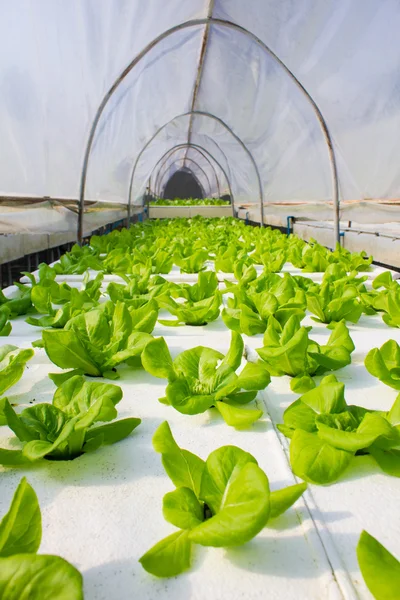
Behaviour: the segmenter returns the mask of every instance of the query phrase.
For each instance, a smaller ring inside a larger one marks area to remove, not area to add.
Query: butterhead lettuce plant
[[[284,424],[278,426],[282,433],[291,439],[290,448],[290,460],[293,471],[296,475],[307,481],[318,484],[330,484],[338,479],[355,457],[368,454],[372,456],[384,472],[390,475],[400,477],[400,395],[389,412],[369,410],[359,406],[347,405],[344,395],[345,386],[332,374],[323,378],[319,386],[307,392],[286,409],[283,416]]]
[[[171,295],[175,297],[181,297],[190,302],[196,303],[211,297],[217,292],[219,283],[215,271],[203,271],[198,274],[198,282],[192,285],[184,283],[171,285]]]
[[[0,307],[7,308],[9,311],[11,319],[12,318],[19,315],[23,315],[32,310],[31,293],[31,287],[16,282],[14,285],[17,286],[18,290],[16,294],[11,297],[6,297],[4,293],[0,289]]]
[[[83,600],[83,584],[82,577],[78,570],[59,556],[37,554],[42,539],[42,525],[41,512],[36,494],[25,478],[22,478],[13,497],[9,511],[4,516],[0,523],[0,597],[4,600],[29,599],[36,600]]]
[[[162,276],[151,275],[151,268],[145,270],[143,274],[133,275],[119,275],[124,279],[125,284],[110,282],[107,288],[107,292],[111,300],[115,303],[119,301],[125,302],[129,307],[136,308],[140,308],[161,294],[167,292],[171,284],[165,280]]]
[[[12,450],[0,449],[0,464],[7,466],[26,464],[45,458],[51,460],[71,460],[85,453],[94,451],[103,445],[113,444],[127,437],[140,423],[140,419],[130,418],[114,421],[117,415],[116,405],[122,398],[122,391],[119,386],[97,382],[86,382],[82,376],[74,376],[59,386],[54,395],[52,404],[43,403],[28,407],[17,414],[7,399],[0,400],[0,415],[23,445],[22,450]],[[114,422],[94,427],[96,422]]]
[[[363,307],[358,298],[359,294],[356,286],[352,285],[348,285],[340,286],[328,283],[324,283],[317,293],[309,292],[307,295],[307,308],[315,316],[311,317],[314,321],[328,324],[338,322],[342,320],[357,323],[359,320],[363,311]]]
[[[241,284],[227,287],[227,291],[232,292],[234,296],[227,299],[227,305],[222,312],[222,318],[229,329],[251,336],[265,332],[268,326],[269,320],[273,317],[275,323],[281,330],[291,316],[297,316],[300,321],[305,317],[306,299],[304,291],[293,287],[291,280],[283,278],[274,286],[263,286],[255,285],[249,286]],[[263,291],[256,291],[258,287],[267,288]],[[259,284],[261,279],[252,283]],[[277,296],[272,292],[276,290]]]
[[[89,279],[87,273],[84,278],[81,290],[74,288],[63,282],[59,284],[50,277],[42,277],[38,284],[33,277],[32,298],[32,302],[37,312],[47,315],[40,318],[28,317],[26,323],[36,326],[45,327],[63,328],[70,319],[97,306],[101,293],[101,287],[104,276],[100,273],[93,279]]]
[[[272,319],[269,324],[264,336],[264,346],[256,350],[265,363],[271,375],[281,376],[286,374],[293,378],[290,385],[293,391],[303,392],[316,386],[311,376],[323,374],[327,371],[339,369],[351,363],[351,354],[355,347],[345,323],[341,321],[335,325],[326,345],[320,345],[309,338],[309,328],[301,326],[298,317],[291,316],[280,333]]]
[[[205,262],[208,257],[208,252],[203,249],[194,250],[191,254],[183,256],[177,253],[175,254],[174,259],[175,264],[179,266],[182,273],[198,273],[202,271],[206,268]]]
[[[121,302],[117,302],[115,306],[111,303],[104,306],[79,315],[68,322],[63,330],[43,330],[42,335],[45,351],[52,362],[63,369],[79,370],[83,374],[99,377],[118,378],[115,368],[120,364],[136,357],[140,356],[146,344],[153,338],[147,333],[136,330],[137,326],[127,306]],[[154,315],[150,315],[150,326],[154,326]],[[140,322],[146,321],[146,314]]]
[[[400,345],[394,340],[388,340],[379,348],[375,348],[369,351],[365,359],[365,365],[369,373],[387,385],[397,390],[400,390]]]
[[[159,542],[140,558],[140,562],[146,571],[159,577],[170,577],[178,575],[190,567],[193,544],[216,547],[230,547],[244,544],[252,539],[266,526],[269,521],[286,511],[302,494],[306,488],[306,484],[295,485],[271,493],[267,476],[252,455],[235,446],[224,446],[211,453],[206,461],[186,450],[180,448],[173,437],[168,423],[164,422],[156,431],[153,437],[153,447],[162,457],[162,462],[166,472],[176,487],[174,491],[166,494],[163,499],[163,516],[169,522],[179,530]]]
[[[214,321],[219,317],[222,300],[221,293],[217,290],[215,294],[202,300],[196,302],[188,301],[181,303],[176,302],[171,296],[165,295],[158,298],[158,303],[160,307],[166,309],[177,318],[173,320],[159,319],[159,323],[168,326],[178,326],[183,325],[198,326],[202,326],[206,325],[210,322]]]
[[[6,304],[2,306],[0,306],[0,336],[3,337],[9,336],[12,330],[12,325],[9,319],[10,317],[10,311]]]
[[[382,316],[383,321],[390,327],[395,327],[400,328],[400,287],[398,284],[396,288],[390,289],[387,293],[383,307],[385,312]]]
[[[18,381],[22,376],[27,363],[33,356],[35,352],[31,349],[20,349],[16,346],[10,345],[5,345],[0,347],[0,396]]]
[[[263,389],[271,382],[267,367],[262,363],[247,363],[239,374],[235,373],[241,364],[244,346],[241,336],[233,331],[230,347],[226,356],[216,350],[201,346],[182,352],[173,361],[164,338],[157,338],[147,344],[142,355],[142,364],[147,371],[154,376],[167,379],[166,397],[159,400],[184,414],[191,415],[202,413],[214,406],[228,425],[240,428],[248,427],[262,416],[262,410],[244,408],[255,399],[258,391]]]
[[[357,547],[357,557],[361,572],[369,590],[376,600],[388,600],[395,599],[399,596],[400,584],[400,563],[379,541],[364,530],[361,534]]]

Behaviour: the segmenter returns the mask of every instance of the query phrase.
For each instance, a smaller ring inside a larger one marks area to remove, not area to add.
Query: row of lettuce
[[[263,416],[256,402],[257,393],[268,386],[272,376],[290,375],[292,391],[302,394],[285,412],[280,431],[290,439],[290,460],[294,474],[312,484],[334,483],[357,456],[370,454],[385,474],[400,477],[400,395],[388,413],[346,404],[344,386],[331,372],[350,364],[354,345],[346,322],[357,323],[362,316],[380,314],[389,327],[400,327],[400,286],[387,271],[370,282],[360,272],[369,270],[370,260],[362,254],[351,254],[339,247],[334,251],[271,230],[247,227],[235,219],[197,219],[144,223],[103,237],[92,237],[89,247],[75,247],[53,267],[42,264],[36,277],[28,273],[30,285],[17,284],[18,292],[12,299],[0,295],[0,331],[9,336],[14,318],[24,315],[31,326],[44,328],[33,347],[43,347],[50,360],[63,371],[48,375],[57,387],[52,403],[35,404],[17,413],[3,394],[20,379],[35,350],[6,345],[0,348],[0,424],[8,425],[21,443],[20,449],[0,449],[0,464],[6,467],[23,467],[42,460],[69,460],[126,438],[141,422],[136,418],[117,420],[117,403],[123,398],[120,386],[90,378],[118,379],[118,368],[143,368],[153,376],[167,380],[165,396],[158,400],[187,416],[215,409],[229,426],[246,429]],[[289,508],[305,490],[306,483],[269,493],[268,478],[251,455],[232,445],[215,450],[206,461],[178,447],[166,422],[154,434],[153,443],[176,490],[163,497],[163,515],[178,531],[154,546],[139,560],[147,571],[162,578],[177,575],[190,566],[193,545],[227,547],[248,542],[271,520]],[[35,495],[23,479],[14,497],[13,506],[0,525],[0,561],[8,557],[4,586],[32,585],[15,576],[28,565],[32,574],[46,573],[46,584],[57,599],[57,586],[66,564],[50,561],[46,569],[36,554],[38,547],[24,551],[26,540],[41,539],[34,531],[35,521],[18,509],[19,494]],[[172,326],[205,326],[220,316],[231,332],[231,344],[226,355],[202,345],[182,352],[173,360],[164,338],[151,336],[157,324]],[[359,564],[369,588],[378,600],[399,587],[400,563],[364,531],[358,546]],[[387,385],[400,390],[400,348],[393,339],[368,353],[365,362],[368,371]],[[311,338],[312,328],[301,325],[307,310],[331,330],[327,343],[321,346]],[[256,362],[245,361],[243,335],[252,336],[264,334]],[[176,283],[165,277],[175,267],[186,273],[198,272],[196,284]],[[319,283],[305,276],[279,272],[288,262],[306,272],[324,272]],[[58,274],[85,274],[81,290],[55,279]],[[81,598],[83,583],[72,566],[66,584],[80,587],[67,597]],[[121,283],[104,283],[105,274],[119,275]],[[159,319],[159,311],[168,311],[175,319]],[[2,540],[13,550],[1,550]],[[318,386],[314,378],[324,374]],[[215,270],[206,270],[213,261]]]
[[[158,198],[150,202],[150,206],[189,206],[229,206],[231,201],[218,198],[213,198],[195,199],[191,198],[185,199],[178,198],[172,199],[166,199]]]

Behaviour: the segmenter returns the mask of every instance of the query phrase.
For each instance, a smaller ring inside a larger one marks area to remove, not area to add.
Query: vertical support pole
[[[340,217],[339,204],[338,191],[339,190],[335,189],[334,198],[333,196],[334,208],[334,224],[333,222],[334,230],[334,244],[333,248],[335,248],[337,242],[340,246],[340,239],[341,235],[340,230]]]
[[[287,236],[289,236],[292,232],[292,224],[294,223],[295,217],[293,216],[288,216],[287,219]]]

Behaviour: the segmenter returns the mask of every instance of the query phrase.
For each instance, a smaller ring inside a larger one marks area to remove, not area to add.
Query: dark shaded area
[[[228,203],[232,203],[231,195],[229,194],[225,194],[221,196],[221,200],[224,200],[230,202]]]
[[[75,242],[69,242],[64,244],[45,249],[29,254],[23,256],[8,262],[0,264],[0,289],[10,286],[21,277],[21,272],[27,271],[31,272],[37,269],[40,263],[44,262],[49,264],[60,258],[62,254],[70,251]],[[105,235],[116,229],[121,230],[126,224],[125,220],[119,220],[103,226],[91,232],[84,240],[85,245],[89,242],[91,235]],[[135,214],[131,216],[130,223],[136,223],[143,220],[142,214]],[[2,235],[0,233],[0,249],[1,247],[1,239]]]
[[[199,199],[204,199],[204,192],[197,179],[189,169],[181,169],[173,174],[165,186],[162,197],[165,199],[186,199],[190,198]]]

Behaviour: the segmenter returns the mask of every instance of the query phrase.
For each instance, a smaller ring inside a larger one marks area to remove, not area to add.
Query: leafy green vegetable
[[[190,567],[193,542],[204,546],[227,547],[241,545],[255,537],[266,525],[270,518],[275,518],[292,506],[306,489],[306,484],[293,486],[270,493],[268,479],[252,455],[235,446],[224,446],[211,453],[205,462],[195,455],[179,448],[172,435],[168,423],[164,422],[156,431],[153,438],[153,444],[156,451],[161,453],[163,464],[176,489],[166,494],[163,500],[163,512],[165,519],[180,530],[159,542],[140,558],[140,562],[146,571],[159,577],[167,577],[176,576]]]
[[[257,264],[264,265],[266,272],[275,273],[280,272],[287,259],[287,253],[284,249],[280,248],[274,248],[262,247],[259,243],[257,249],[252,255],[252,260]]]
[[[372,284],[373,289],[378,289],[382,287],[386,289],[389,289],[398,285],[397,281],[393,280],[392,272],[390,271],[385,271],[380,274],[376,276]]]
[[[296,267],[303,268],[303,272],[325,272],[330,264],[337,263],[344,267],[347,272],[358,271],[356,272],[368,270],[373,258],[367,257],[365,252],[357,253],[352,253],[337,244],[334,252],[331,252],[326,248],[322,246],[313,239],[310,239],[309,243],[303,246],[301,250],[291,254],[291,261]]]
[[[165,538],[156,544],[138,560],[147,572],[158,577],[172,577],[180,574],[189,568],[191,563],[192,545],[189,536],[189,531],[185,530],[181,530],[176,532]]]
[[[0,396],[18,381],[22,376],[27,362],[33,357],[34,353],[33,349],[25,349],[21,350],[17,347],[12,345],[5,345],[0,347]],[[0,417],[0,424],[1,422],[1,415]]]
[[[81,294],[77,289],[71,289],[70,300],[61,307],[57,309],[53,309],[52,306],[47,307],[49,315],[40,318],[28,317],[26,320],[27,323],[34,326],[44,327],[63,328],[69,320],[84,312],[86,312],[97,306],[96,302],[85,300],[85,294]]]
[[[293,472],[297,475],[312,483],[321,484],[327,484],[335,481],[340,476],[350,463],[353,455],[349,452],[335,448],[322,440],[316,435],[299,429],[294,432],[291,442],[290,449],[290,459]]]
[[[160,296],[158,299],[159,306],[168,310],[173,315],[177,317],[177,320],[163,320],[159,319],[160,323],[167,326],[178,326],[184,324],[194,326],[202,326],[217,319],[220,313],[220,307],[222,300],[220,292],[216,291],[214,295],[197,302],[187,301],[179,304],[173,300],[170,296]]]
[[[372,536],[365,531],[363,531],[360,537],[357,548],[357,556],[361,572],[368,588],[376,600],[393,600],[398,597],[400,588],[400,562],[381,544]]]
[[[103,262],[103,267],[107,272],[121,274],[119,275],[129,274],[145,276],[149,270],[152,273],[168,274],[171,270],[173,265],[173,254],[159,246],[148,248],[136,246],[134,250],[130,250],[125,247],[118,247],[110,251]]]
[[[238,269],[242,271],[244,264],[251,262],[251,259],[247,258],[244,249],[240,249],[233,245],[228,246],[222,245],[219,249],[214,261],[215,271],[219,271],[227,273],[234,273],[237,277]]]
[[[300,289],[294,279],[288,273],[282,278],[278,276],[272,277],[270,273],[265,273],[258,278],[252,281],[250,285],[241,282],[236,286],[229,285],[226,291],[233,292],[233,298],[228,298],[228,305],[222,312],[222,317],[227,327],[235,331],[251,336],[260,333],[264,333],[271,319],[280,331],[291,316],[297,316],[300,321],[305,317],[306,299],[304,291]]]
[[[0,307],[6,308],[9,312],[10,317],[13,318],[16,316],[25,314],[32,309],[31,294],[31,287],[27,286],[17,283],[15,283],[18,289],[17,294],[9,298],[5,296],[3,292],[0,289]]]
[[[175,256],[174,261],[180,268],[181,272],[186,273],[198,273],[202,271],[206,268],[205,263],[208,257],[208,252],[202,249],[198,249],[188,256],[182,257],[178,255]]]
[[[7,305],[2,305],[4,306],[0,306],[0,336],[7,336],[11,333],[12,327],[12,326],[9,320],[10,314],[9,307],[8,309]]]
[[[98,252],[89,246],[79,246],[78,244],[74,244],[70,251],[61,256],[60,260],[54,265],[53,270],[56,274],[83,274],[89,269],[96,271],[104,271],[104,265],[102,261],[98,256]]]
[[[389,412],[373,411],[356,406],[347,406],[344,396],[344,384],[338,381],[333,374],[322,379],[319,386],[307,392],[289,406],[284,413],[284,424],[277,427],[288,437],[291,438],[290,451],[291,466],[295,474],[311,483],[324,484],[330,483],[339,478],[355,456],[369,454],[373,457],[385,473],[395,476],[400,476],[400,452],[396,449],[400,444],[400,395]]]
[[[6,399],[3,406],[3,413],[7,424],[23,444],[22,450],[13,450],[11,455],[0,450],[0,465],[13,466],[16,460],[27,463],[44,458],[55,460],[71,460],[84,453],[93,451],[103,445],[113,444],[129,435],[140,423],[140,419],[132,418],[125,419],[97,427],[92,426],[97,422],[112,421],[117,415],[116,405],[122,398],[121,388],[115,385],[96,382],[86,382],[82,376],[74,376],[59,386],[54,395],[52,404],[42,403],[25,409],[18,415]]]
[[[191,198],[187,199],[161,199],[161,198],[154,201],[149,204],[154,207],[161,206],[215,206],[229,206],[231,202],[224,200],[215,198],[195,199]]]
[[[162,462],[165,470],[176,487],[185,487],[191,489],[198,497],[200,490],[201,480],[205,464],[203,460],[186,450],[180,449],[172,435],[168,422],[164,422],[158,428],[153,436],[153,446],[156,452],[162,454]]]
[[[41,540],[42,532],[41,515],[37,497],[34,491],[24,477],[20,483],[15,493],[9,510],[0,523],[0,597],[4,600],[19,600],[27,598],[35,600],[83,600],[82,576],[73,566],[58,556],[44,555],[37,555]]]
[[[184,298],[188,301],[194,303],[201,301],[214,296],[218,289],[218,280],[215,271],[203,271],[198,274],[198,279],[197,283],[192,285],[186,284],[179,284],[174,286],[170,291],[174,297],[180,297]]]
[[[248,427],[262,416],[262,410],[244,409],[243,405],[255,399],[258,391],[263,389],[270,383],[270,377],[264,363],[247,363],[239,374],[235,372],[240,366],[244,345],[240,335],[232,331],[231,344],[226,356],[215,350],[201,346],[182,352],[172,361],[168,348],[163,338],[155,339],[147,344],[142,355],[142,363],[145,369],[154,376],[168,379],[166,398],[162,400],[182,413],[191,415],[201,413],[212,407],[218,410],[227,424],[239,428]]]
[[[140,356],[146,344],[153,338],[147,333],[135,330],[138,326],[144,329],[152,328],[154,321],[153,307],[148,307],[151,312],[146,314],[139,311],[133,311],[133,316],[125,303],[117,302],[114,306],[111,302],[101,307],[79,315],[69,321],[63,330],[46,330],[42,332],[45,351],[52,362],[62,368],[80,369],[83,373],[93,376],[105,376],[111,378],[116,378],[115,367],[131,358]]]
[[[89,268],[98,271],[128,276],[143,276],[149,268],[152,273],[169,273],[175,263],[187,271],[197,271],[205,266],[202,256],[214,261],[215,270],[235,274],[236,279],[243,279],[245,270],[250,269],[245,278],[254,276],[253,264],[264,265],[266,274],[280,270],[286,260],[298,268],[311,272],[327,270],[331,283],[336,279],[347,279],[347,283],[358,286],[360,282],[352,274],[369,269],[372,257],[367,258],[364,253],[352,253],[338,246],[333,253],[313,240],[306,242],[292,235],[288,236],[269,228],[250,228],[242,221],[230,217],[205,219],[200,216],[189,219],[177,219],[138,223],[128,229],[116,230],[105,236],[92,236],[89,246],[80,247],[74,246],[70,252],[64,255],[54,269],[54,273],[82,273]]]
[[[76,288],[72,288],[64,283],[59,284],[55,281],[51,279],[46,279],[35,285],[32,290],[32,302],[38,312],[48,315],[38,319],[33,317],[26,319],[26,323],[36,326],[46,327],[63,328],[69,320],[80,314],[88,311],[97,306],[100,296],[100,292],[103,279],[103,275],[99,273],[94,280],[89,280],[86,273],[83,283],[83,287],[80,291]]]
[[[31,600],[83,600],[83,586],[82,577],[78,570],[65,560],[57,556],[29,554],[19,554],[0,560],[0,597],[4,600],[21,600],[27,598]]]
[[[142,307],[162,294],[167,292],[172,285],[160,276],[153,276],[150,266],[140,274],[126,275],[119,275],[125,280],[126,285],[113,282],[109,283],[107,288],[107,292],[113,302],[121,301],[126,303],[130,307],[137,309]]]
[[[363,307],[358,298],[358,291],[355,285],[346,285],[340,286],[335,283],[324,283],[321,287],[318,293],[309,292],[307,295],[307,309],[317,317],[312,317],[314,321],[325,323],[331,323],[338,322],[342,320],[357,323],[360,318],[363,311]]]
[[[393,289],[389,290],[386,296],[385,309],[385,314],[383,314],[382,318],[385,323],[390,326],[400,328],[400,287],[398,284],[397,287]]]
[[[25,478],[23,478],[20,483],[14,495],[9,512],[4,516],[0,523],[0,559],[15,554],[34,553],[38,551],[40,545],[42,532],[41,527],[41,517],[40,510],[36,494]]]
[[[323,374],[327,371],[339,369],[351,363],[351,353],[355,348],[344,321],[339,322],[335,325],[326,345],[321,346],[309,338],[307,328],[300,326],[299,319],[295,316],[291,316],[280,333],[276,330],[280,328],[271,320],[264,336],[264,347],[257,349],[257,353],[265,362],[270,373],[277,376],[285,374],[294,378],[291,383],[291,387],[295,391],[303,392],[315,386],[311,376]]]
[[[380,348],[375,348],[369,351],[365,359],[365,365],[369,373],[387,385],[395,389],[400,390],[400,347],[395,340],[388,340]]]
[[[307,483],[300,483],[302,484],[297,484],[278,490],[271,492],[270,499],[270,514],[269,519],[276,518],[285,512],[300,498],[307,488]]]

